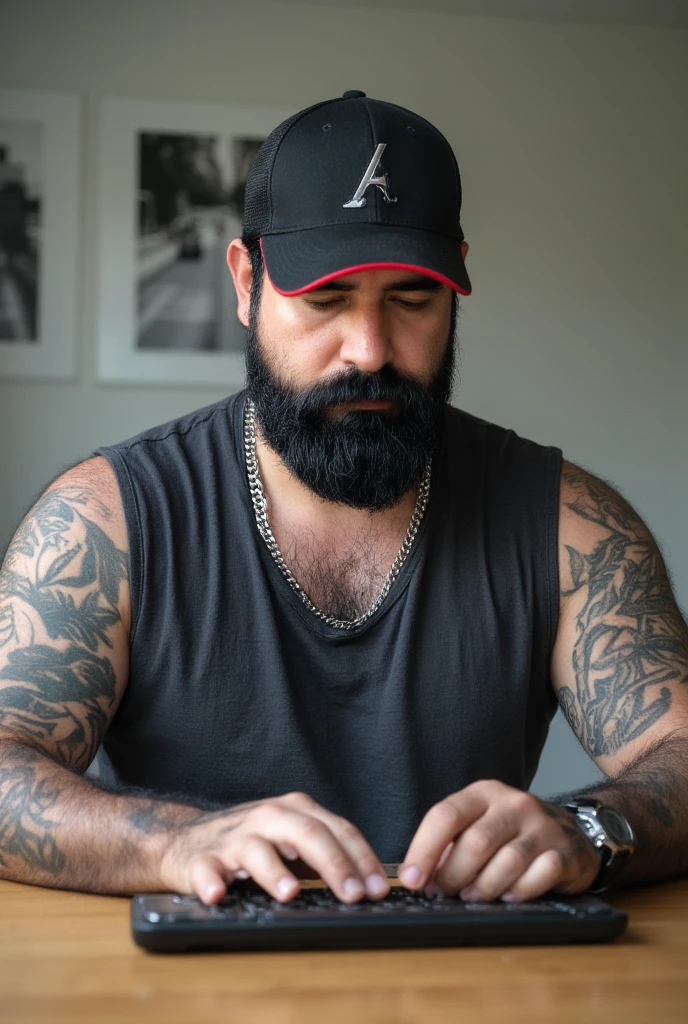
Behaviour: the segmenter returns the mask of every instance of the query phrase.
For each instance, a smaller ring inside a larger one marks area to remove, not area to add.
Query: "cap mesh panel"
[[[334,101],[326,100],[313,105],[291,116],[274,129],[257,152],[251,165],[246,185],[244,203],[244,237],[257,238],[263,235],[269,229],[271,217],[270,190],[270,180],[273,162],[282,141],[292,126],[303,117],[319,107],[324,106]]]

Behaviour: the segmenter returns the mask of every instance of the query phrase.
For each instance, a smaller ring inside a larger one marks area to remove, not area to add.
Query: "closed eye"
[[[319,309],[326,309],[331,307],[341,300],[337,297],[330,300],[324,301],[319,301],[307,299],[305,300],[308,305],[314,308]]]

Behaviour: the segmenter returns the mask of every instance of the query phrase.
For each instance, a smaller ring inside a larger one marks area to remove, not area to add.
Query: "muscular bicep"
[[[614,775],[657,740],[676,732],[688,733],[688,629],[674,597],[662,556],[650,532],[632,507],[609,485],[566,461],[562,470],[559,543],[561,615],[552,661],[552,677],[561,707],[585,749],[608,775]]]
[[[128,673],[128,633],[130,612],[125,529],[118,489],[112,471],[103,458],[92,459],[73,468],[52,484],[26,516],[9,545],[0,572],[0,735],[32,743],[63,765],[82,771],[91,763],[124,690]]]

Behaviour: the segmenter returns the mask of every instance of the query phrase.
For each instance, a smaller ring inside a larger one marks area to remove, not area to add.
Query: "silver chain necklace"
[[[259,471],[256,443],[255,420],[255,407],[249,398],[246,403],[244,418],[244,443],[249,487],[258,529],[279,569],[307,607],[328,625],[345,630],[354,629],[368,620],[381,605],[398,575],[411,549],[427,506],[430,492],[431,459],[427,464],[423,477],[419,485],[417,499],[405,538],[380,591],[372,606],[362,615],[353,620],[342,620],[326,614],[316,607],[296,579],[284,560],[268,521],[267,502]]]

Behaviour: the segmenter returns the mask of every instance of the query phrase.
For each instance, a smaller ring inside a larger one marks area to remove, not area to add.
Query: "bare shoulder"
[[[117,481],[113,470],[109,462],[103,456],[93,456],[71,467],[53,481],[48,490],[66,481],[90,486],[97,492],[103,492],[104,496],[116,497],[119,493]]]
[[[626,554],[659,556],[658,545],[637,511],[613,486],[579,466],[565,460],[562,465],[559,516],[560,580],[561,596],[565,598],[591,581],[592,577],[609,569],[611,562]]]
[[[94,544],[99,547],[99,560],[103,561],[108,584],[107,596],[121,610],[127,629],[130,614],[128,585],[115,591],[115,586],[110,577],[113,570],[119,580],[129,581],[126,569],[128,545],[125,521],[118,485],[113,471],[106,459],[96,456],[74,466],[52,481],[24,517],[6,551],[0,575],[0,597],[6,588],[8,575],[18,571],[26,571],[29,565],[39,559],[44,568],[47,560],[52,561],[51,582],[63,582],[64,577],[74,582],[72,575],[62,575],[80,553],[88,552],[87,567],[89,571]],[[64,571],[57,575],[57,565]]]
[[[107,460],[101,456],[94,456],[70,468],[50,484],[42,497],[62,495],[65,500],[73,502],[96,520],[109,534],[126,548],[126,529],[123,509],[118,484],[113,470]]]

